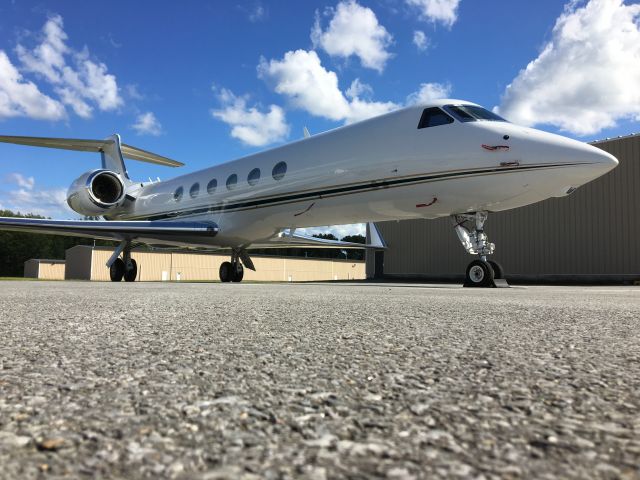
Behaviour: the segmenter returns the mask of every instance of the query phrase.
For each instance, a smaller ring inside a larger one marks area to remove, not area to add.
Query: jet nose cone
[[[592,147],[592,159],[593,163],[599,164],[607,171],[611,170],[616,167],[620,163],[616,157],[609,153],[596,147]]]

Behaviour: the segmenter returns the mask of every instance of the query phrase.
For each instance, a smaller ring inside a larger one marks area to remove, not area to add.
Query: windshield
[[[479,120],[498,121],[506,122],[507,120],[492,112],[482,107],[471,105],[446,105],[444,108],[451,113],[462,122],[467,122]]]

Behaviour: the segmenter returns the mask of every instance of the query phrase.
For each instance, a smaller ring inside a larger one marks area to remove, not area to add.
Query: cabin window
[[[424,110],[421,117],[417,128],[420,129],[432,127],[449,124],[454,122],[454,119],[438,107],[432,107]]]
[[[194,183],[191,187],[189,193],[191,197],[191,198],[195,198],[198,196],[200,187],[199,184],[200,183]]]
[[[237,185],[237,181],[238,179],[237,174],[231,174],[228,178],[226,182],[226,186],[228,190],[230,190],[234,189]]]
[[[469,122],[478,120],[497,121],[506,122],[507,120],[492,112],[480,106],[468,105],[446,105],[444,108],[458,118],[462,122]]]
[[[249,185],[254,186],[257,184],[260,178],[261,173],[259,168],[255,168],[249,172],[247,179]]]
[[[211,194],[215,193],[217,186],[217,179],[213,179],[209,181],[207,185],[207,193],[211,195]]]
[[[176,202],[181,200],[183,193],[184,190],[182,186],[181,186],[177,188],[174,193],[174,199]]]
[[[284,162],[279,162],[273,167],[272,174],[274,180],[278,181],[282,179],[285,175],[287,171],[287,164]]]

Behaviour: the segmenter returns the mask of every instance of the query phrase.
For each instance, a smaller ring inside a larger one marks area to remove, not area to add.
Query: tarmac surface
[[[209,284],[41,282],[0,282],[0,478],[176,478],[180,479],[327,478],[480,478],[640,478],[640,287],[536,287],[482,290],[445,286],[350,283],[300,284]]]

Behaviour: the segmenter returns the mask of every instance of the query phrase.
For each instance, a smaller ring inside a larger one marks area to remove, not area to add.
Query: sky
[[[301,138],[305,127],[315,134],[433,98],[459,98],[482,104],[514,122],[588,141],[640,132],[640,3],[620,0],[484,0],[400,0],[171,2],[167,1],[105,2],[61,0],[53,3],[3,0],[0,4],[0,134],[99,139],[119,132],[124,142],[184,162],[187,166],[175,169],[128,161],[129,174],[136,180],[161,179],[201,169]],[[76,177],[99,166],[99,155],[0,144],[0,208],[60,218],[74,218],[65,201],[67,188]],[[363,226],[331,227],[336,235],[363,232]]]

